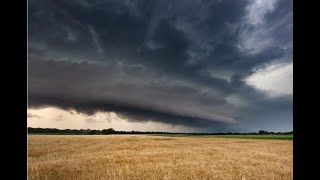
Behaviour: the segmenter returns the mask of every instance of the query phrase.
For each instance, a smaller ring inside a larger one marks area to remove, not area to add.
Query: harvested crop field
[[[133,135],[28,135],[28,180],[41,179],[117,179],[180,179],[178,180],[198,179],[292,179],[293,169],[293,144],[291,140],[276,140],[217,138],[171,137],[159,136]]]

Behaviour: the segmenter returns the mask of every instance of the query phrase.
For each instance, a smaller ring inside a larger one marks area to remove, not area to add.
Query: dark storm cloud
[[[290,1],[279,1],[261,16],[250,18],[250,8],[255,1],[233,1],[229,0],[203,1],[184,0],[180,1],[151,1],[81,0],[73,1],[29,0],[29,107],[57,106],[67,110],[73,109],[90,114],[99,111],[114,111],[132,121],[145,121],[150,120],[193,127],[218,127],[225,130],[237,123],[241,128],[241,123],[257,114],[262,109],[272,114],[282,110],[290,111],[292,102],[291,97],[275,99],[262,92],[258,91],[244,82],[245,78],[253,73],[255,68],[262,67],[272,62],[292,62],[292,41],[290,24],[292,24],[292,6]],[[260,24],[252,23],[252,19],[260,19]],[[252,122],[258,124],[261,120],[257,119]]]
[[[199,90],[185,82],[179,83],[175,81],[171,83],[169,77],[163,77],[163,81],[159,77],[155,83],[156,74],[153,76],[151,72],[147,72],[151,77],[148,78],[143,75],[136,72],[132,74],[130,67],[115,66],[114,67],[83,63],[74,63],[36,60],[29,60],[29,102],[30,106],[55,105],[67,109],[72,107],[80,111],[90,114],[100,110],[116,111],[120,112],[123,109],[129,109],[133,113],[135,108],[137,113],[141,108],[146,115],[148,111],[156,113],[156,112],[182,116],[191,116],[204,119],[212,119],[219,118],[215,121],[232,121],[231,117],[218,115],[221,113],[215,113],[216,110],[211,110],[206,106],[219,106],[225,104],[225,100],[199,92]],[[132,82],[127,82],[128,77]],[[136,70],[136,66],[131,68]],[[130,78],[132,75],[136,78]]]

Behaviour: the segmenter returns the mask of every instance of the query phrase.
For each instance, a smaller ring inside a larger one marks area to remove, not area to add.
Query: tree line
[[[285,135],[293,135],[293,131],[287,132],[270,132],[262,130],[259,130],[258,132],[242,133],[234,132],[220,133],[222,132],[216,133],[176,133],[168,132],[148,131],[144,132],[140,131],[117,131],[112,128],[105,129],[101,130],[97,130],[93,129],[94,130],[88,129],[62,129],[62,130],[54,128],[34,128],[28,127],[28,133],[31,134],[52,134],[79,135],[98,135],[119,134],[178,134],[199,135],[259,135],[257,134],[264,135],[270,134]]]

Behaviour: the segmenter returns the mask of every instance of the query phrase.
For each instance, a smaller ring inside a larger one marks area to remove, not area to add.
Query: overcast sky
[[[29,0],[28,23],[28,127],[35,127],[83,129],[89,128],[96,129],[113,128],[118,130],[160,131],[183,132],[216,132],[237,131],[244,132],[261,130],[278,131],[292,131],[293,68],[292,49],[292,0],[145,0]]]

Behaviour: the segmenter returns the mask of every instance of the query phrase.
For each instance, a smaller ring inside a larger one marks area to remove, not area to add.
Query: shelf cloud
[[[184,127],[195,130],[203,131],[203,128],[211,128],[215,131],[248,131],[266,128],[270,130],[280,129],[284,130],[292,130],[292,0],[261,0],[255,1],[247,0],[197,1],[183,0],[179,1],[159,0],[150,1],[146,0],[125,1],[111,0],[79,0],[75,1],[29,0],[28,21],[28,101],[29,109],[39,109],[49,107],[56,107],[68,112],[75,111],[84,115],[93,116],[98,113],[113,113],[129,122],[147,123],[152,122]],[[276,95],[270,97],[270,91]]]

